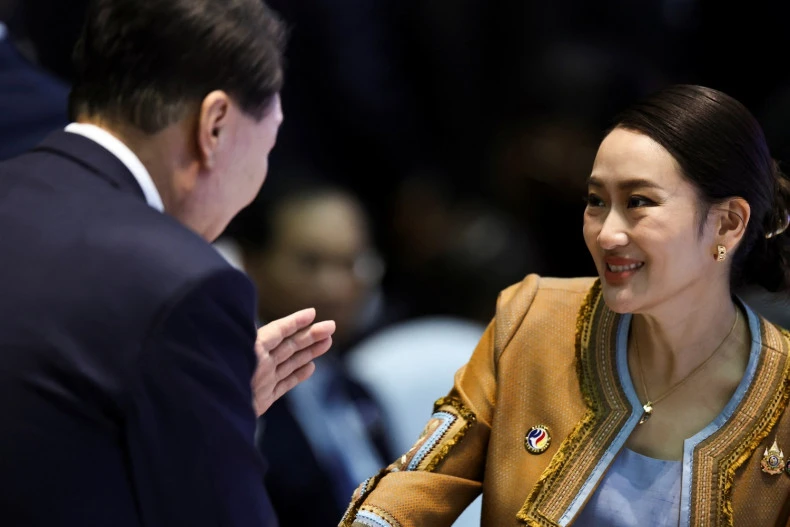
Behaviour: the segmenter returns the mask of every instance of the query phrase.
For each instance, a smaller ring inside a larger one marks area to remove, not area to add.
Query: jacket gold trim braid
[[[344,527],[418,527],[450,524],[482,492],[482,526],[501,527],[514,526],[548,527],[571,526],[641,417],[642,408],[627,370],[626,342],[631,316],[614,313],[605,306],[598,278],[548,278],[532,274],[501,292],[495,315],[467,363],[457,371],[451,391],[435,403],[434,414],[412,450],[358,487],[340,524]],[[742,303],[752,337],[752,350],[744,378],[720,418],[687,441],[683,459],[680,526],[790,526],[790,474],[768,475],[761,470],[762,453],[776,440],[780,446],[790,444],[790,419],[786,411],[790,389],[790,333],[764,319]],[[550,447],[541,454],[532,454],[524,448],[525,434],[536,424],[546,425],[551,435]]]

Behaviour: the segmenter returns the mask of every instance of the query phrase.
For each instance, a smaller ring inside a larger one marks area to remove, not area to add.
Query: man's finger
[[[274,361],[278,364],[286,360],[295,353],[310,346],[315,343],[330,337],[334,334],[336,327],[335,321],[330,320],[315,323],[308,327],[300,330],[292,336],[286,338],[279,344],[276,347],[268,349],[270,355]]]
[[[303,365],[278,383],[274,391],[275,400],[279,398],[297,385],[310,377],[314,373],[316,366],[314,362],[311,361]]]
[[[330,349],[332,342],[332,337],[330,336],[314,343],[309,346],[294,353],[289,357],[277,366],[276,375],[278,379],[283,379],[287,377],[309,362],[325,353]]]
[[[258,331],[257,342],[263,345],[264,349],[272,349],[279,345],[284,339],[296,333],[300,330],[309,326],[315,320],[316,312],[314,308],[306,308],[279,319],[273,321],[261,327]]]

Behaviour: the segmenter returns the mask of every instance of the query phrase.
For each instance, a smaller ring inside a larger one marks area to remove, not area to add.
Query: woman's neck
[[[638,347],[643,370],[670,383],[682,379],[713,354],[717,354],[727,347],[735,330],[736,314],[736,307],[729,294],[725,300],[703,305],[693,310],[668,312],[657,314],[634,314],[631,327],[631,340]]]

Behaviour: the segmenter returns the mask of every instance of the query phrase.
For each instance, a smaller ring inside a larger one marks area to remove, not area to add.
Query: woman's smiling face
[[[712,225],[706,225],[700,232],[699,199],[694,186],[682,176],[680,167],[670,153],[647,135],[616,127],[602,142],[597,153],[588,185],[587,205],[584,215],[584,237],[600,277],[605,301],[611,310],[621,313],[647,313],[670,302],[682,305],[699,297],[695,294],[707,286],[705,277],[715,263],[713,252],[715,245]]]

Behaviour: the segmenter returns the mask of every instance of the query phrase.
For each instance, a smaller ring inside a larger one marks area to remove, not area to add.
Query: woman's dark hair
[[[280,91],[283,80],[282,57],[285,35],[284,25],[261,0],[93,0],[88,8],[81,35],[74,49],[75,78],[68,108],[72,119],[81,114],[102,116],[131,124],[151,135],[182,117],[189,104],[199,103],[212,90],[224,90],[237,102],[245,113],[259,119],[265,115],[275,94]]]
[[[733,286],[756,284],[770,291],[787,291],[790,287],[788,264],[790,260],[790,242],[787,231],[772,235],[787,226],[790,203],[790,183],[770,154],[762,128],[750,111],[741,103],[725,93],[703,86],[681,84],[666,87],[629,107],[616,117],[612,128],[624,128],[645,134],[665,148],[675,158],[685,177],[697,188],[701,203],[701,226],[710,208],[728,198],[737,196],[746,200],[751,208],[751,217],[740,245],[733,256],[731,281]]]

